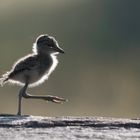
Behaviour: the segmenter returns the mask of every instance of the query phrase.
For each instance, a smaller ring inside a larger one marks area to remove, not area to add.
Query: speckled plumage
[[[8,79],[9,81],[10,82],[14,84],[15,83],[21,85],[23,85],[27,80],[28,82],[30,87],[33,87],[42,83],[48,78],[51,73],[55,68],[56,67],[58,62],[56,56],[52,55],[41,55],[31,54],[33,55],[28,55],[18,60],[13,66],[11,70],[12,71],[7,72],[5,78],[6,78],[6,82]]]

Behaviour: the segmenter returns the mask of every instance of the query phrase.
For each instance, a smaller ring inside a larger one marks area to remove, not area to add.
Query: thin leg
[[[32,95],[25,92],[23,92],[25,93],[21,95],[25,98],[38,99],[42,99],[48,101],[50,101],[56,103],[61,103],[67,101],[66,99],[55,96],[49,95],[43,96],[45,95],[38,96],[40,95]]]
[[[29,84],[25,84],[25,86],[20,90],[19,95],[18,110],[18,111],[17,115],[21,115],[21,105],[22,97],[26,98],[35,99],[42,99],[48,101],[50,101],[56,103],[62,103],[68,100],[66,100],[66,99],[55,96],[50,95],[42,96],[44,95],[38,96],[40,95],[36,96],[38,95],[31,95],[26,92],[28,85]]]
[[[21,115],[21,106],[22,94],[19,93],[19,94],[18,107],[18,111],[17,115]]]
[[[26,91],[28,86],[28,84],[24,84],[26,85],[20,90],[19,94],[18,107],[18,111],[17,115],[21,115],[21,103],[23,95]]]

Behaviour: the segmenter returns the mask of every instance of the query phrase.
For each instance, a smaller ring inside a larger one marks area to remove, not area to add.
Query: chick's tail
[[[1,78],[0,79],[0,85],[3,86],[9,79],[9,72],[8,72],[4,74],[3,74]]]

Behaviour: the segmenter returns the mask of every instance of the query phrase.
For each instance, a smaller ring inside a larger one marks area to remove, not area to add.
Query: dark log
[[[140,128],[140,119],[124,119],[114,118],[96,117],[74,117],[70,116],[60,117],[51,117],[33,116],[29,116],[27,115],[21,116],[6,114],[1,114],[0,117],[0,127],[26,127],[37,128],[60,127],[75,126],[88,127],[105,128],[103,127],[114,128],[124,128],[128,129],[133,128]]]
[[[31,116],[23,115],[25,116],[20,116],[5,114],[1,114],[0,117],[0,139],[8,140],[11,139],[29,139],[33,140],[35,139],[62,140],[69,140],[78,139],[87,140],[91,139],[104,140],[122,140],[126,139],[127,140],[132,140],[130,139],[136,140],[140,139],[140,119],[120,119],[116,118],[94,117],[74,117],[70,116],[60,117],[49,117],[35,116]]]

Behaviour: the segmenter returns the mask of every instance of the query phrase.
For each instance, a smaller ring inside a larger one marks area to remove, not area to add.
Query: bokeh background
[[[69,115],[82,116],[104,116],[115,117],[136,118],[140,117],[140,36],[140,1],[124,0],[72,0],[23,0],[6,0],[0,2],[0,74],[1,74],[10,69],[13,63],[19,58],[31,52],[32,45],[38,35],[46,33],[55,37],[58,41],[60,46],[65,50],[66,54],[59,56],[60,63],[47,82],[37,87],[27,90],[32,94],[50,94],[60,96],[69,99],[67,103],[60,105],[37,100],[23,100],[23,106],[22,110],[23,114],[53,116],[65,116]],[[0,113],[17,113],[17,98],[20,87],[11,85],[0,88]]]

